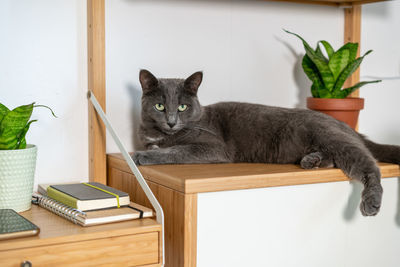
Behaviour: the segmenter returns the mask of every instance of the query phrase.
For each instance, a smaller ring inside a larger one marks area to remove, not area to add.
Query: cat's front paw
[[[360,208],[362,215],[367,216],[374,216],[379,212],[381,204],[383,191],[382,187],[379,183],[378,185],[370,186],[365,188],[362,193],[362,200],[360,206]]]
[[[132,158],[136,165],[149,165],[153,164],[152,162],[151,155],[149,155],[148,151],[136,151],[132,157]]]

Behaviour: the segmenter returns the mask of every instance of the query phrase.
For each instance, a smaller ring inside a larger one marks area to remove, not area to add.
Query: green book
[[[130,202],[129,195],[126,193],[108,186],[96,182],[86,183],[69,184],[51,185],[47,187],[47,196],[57,201],[74,208],[83,211],[95,210],[99,209],[112,208],[120,206],[127,206]]]

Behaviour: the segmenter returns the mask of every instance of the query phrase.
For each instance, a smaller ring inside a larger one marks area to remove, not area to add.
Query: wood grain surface
[[[104,0],[87,0],[87,22],[88,27],[87,31],[88,37],[88,89],[92,91],[104,111],[106,107],[105,69],[105,5]],[[89,126],[89,180],[106,184],[106,132],[105,127],[100,118],[93,107],[90,102],[88,106]]]
[[[153,193],[158,200],[163,209],[165,218],[165,224],[164,228],[165,234],[165,258],[166,262],[165,266],[170,266],[174,267],[181,266],[196,266],[197,236],[197,194],[186,194],[149,181],[147,181]],[[143,191],[138,184],[133,174],[129,173],[108,165],[108,185],[129,193],[131,198],[134,202],[145,206],[151,208],[151,204],[145,196]]]
[[[22,260],[28,260],[35,266],[83,266],[121,266],[129,264],[136,265],[151,264],[160,265],[161,259],[161,226],[153,219],[147,218],[87,227],[77,225],[40,207],[33,205],[30,210],[20,214],[35,224],[40,228],[40,232],[37,236],[13,239],[0,241],[0,266],[19,266]]]
[[[344,43],[352,42],[353,43],[359,43],[359,48],[357,53],[357,57],[361,56],[360,55],[361,47],[361,13],[362,7],[359,5],[355,5],[351,7],[344,9]],[[360,68],[358,68],[346,81],[343,87],[346,88],[350,87],[354,85],[360,81]],[[359,97],[359,89],[350,95],[352,97]]]
[[[139,168],[146,179],[152,182],[183,193],[194,193],[256,188],[278,186],[333,182],[350,180],[340,169],[332,168],[325,168],[310,170],[302,169],[299,165],[285,164],[261,164],[237,163],[235,164],[205,164],[163,165],[141,166]],[[129,168],[120,154],[109,154],[107,159],[110,166],[128,173],[130,173]],[[384,163],[379,163],[381,173],[383,178],[400,176],[400,169],[399,165]]]

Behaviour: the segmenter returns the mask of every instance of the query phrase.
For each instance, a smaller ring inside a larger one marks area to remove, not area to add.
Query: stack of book
[[[89,183],[80,183],[52,185],[43,184],[38,186],[38,194],[33,194],[33,202],[46,209],[75,223],[83,226],[87,226],[114,222],[154,216],[153,215],[153,210],[135,203],[131,202],[128,194],[108,186],[99,183],[91,182]]]

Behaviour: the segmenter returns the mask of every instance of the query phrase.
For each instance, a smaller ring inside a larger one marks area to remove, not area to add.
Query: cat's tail
[[[397,164],[400,164],[400,146],[393,145],[379,144],[373,142],[369,140],[364,136],[361,135],[362,138],[364,142],[367,147],[378,161]]]

